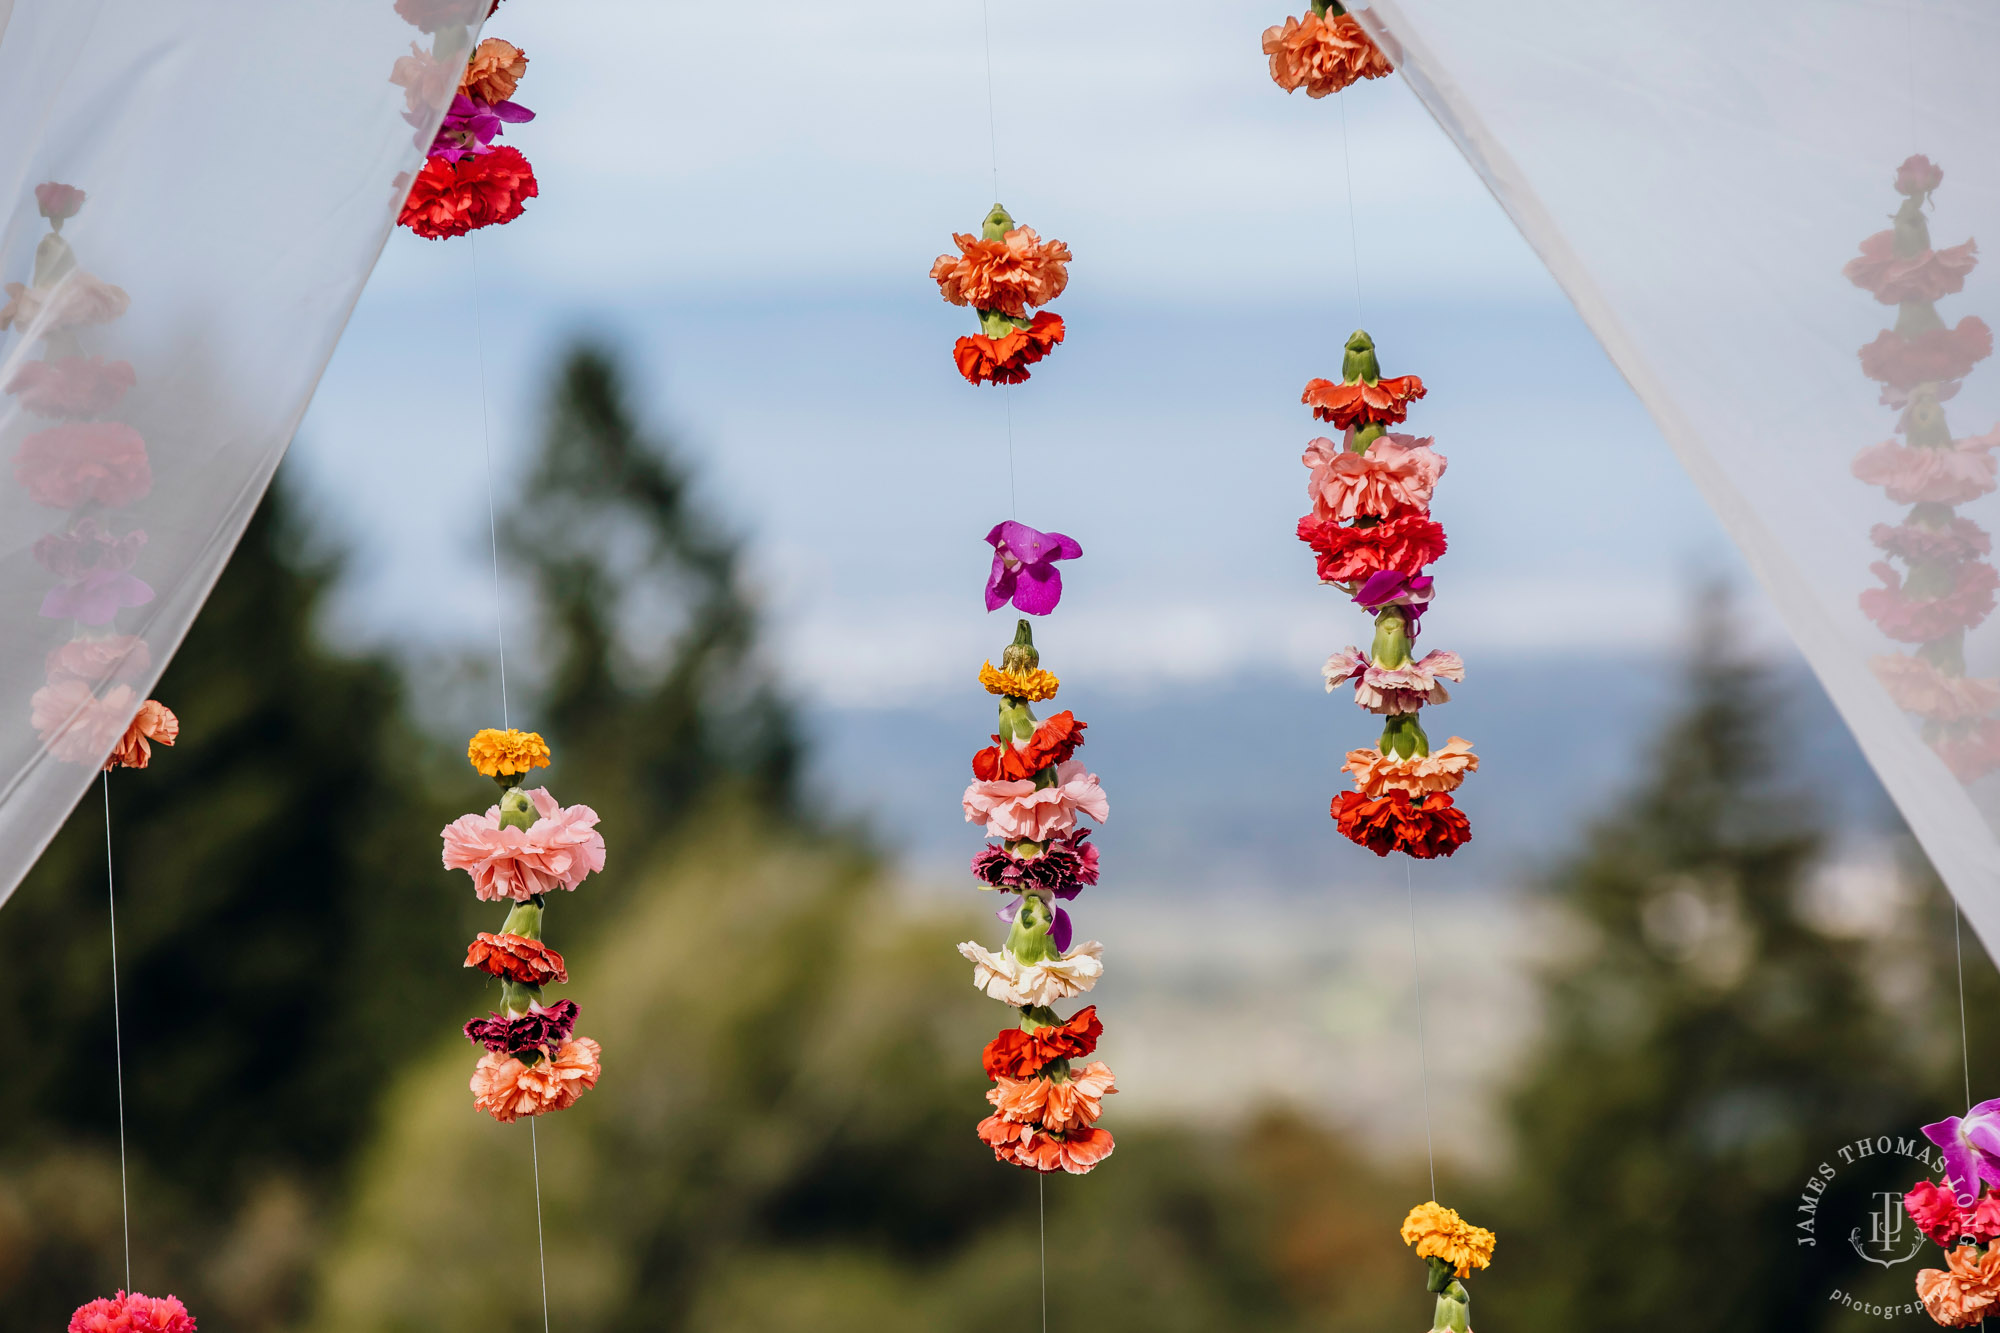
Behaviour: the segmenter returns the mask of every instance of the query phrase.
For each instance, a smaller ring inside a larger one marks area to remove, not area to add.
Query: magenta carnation
[[[152,1298],[136,1292],[129,1294],[121,1290],[114,1298],[94,1300],[75,1311],[67,1325],[68,1333],[195,1333],[197,1325],[182,1303],[176,1297]]]
[[[1990,536],[1973,521],[1953,515],[1943,527],[1937,528],[1909,519],[1899,525],[1875,524],[1871,530],[1871,540],[1876,546],[1889,554],[1913,563],[1948,564],[1990,555],[1992,547]]]
[[[496,804],[483,815],[465,815],[442,830],[444,867],[470,873],[479,899],[521,901],[559,889],[574,890],[588,874],[604,869],[606,842],[594,828],[600,816],[587,806],[561,807],[543,787],[526,791],[539,817],[528,830],[500,826],[500,810]]]

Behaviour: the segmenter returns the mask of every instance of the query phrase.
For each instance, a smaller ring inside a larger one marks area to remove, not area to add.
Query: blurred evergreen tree
[[[1841,1147],[1888,1133],[1915,1140],[1919,1126],[1959,1102],[1958,1015],[1895,1003],[1878,940],[1827,933],[1812,912],[1812,878],[1826,835],[1791,787],[1801,776],[1786,755],[1787,704],[1773,672],[1736,653],[1727,607],[1709,598],[1686,669],[1685,702],[1659,733],[1645,777],[1546,883],[1567,929],[1540,978],[1546,1026],[1510,1095],[1517,1157],[1503,1183],[1478,1202],[1476,1218],[1502,1237],[1494,1269],[1473,1284],[1482,1323],[1565,1333],[1602,1329],[1655,1330],[1861,1327],[1870,1321],[1828,1301],[1836,1286],[1881,1302],[1909,1302],[1918,1261],[1885,1270],[1864,1264],[1850,1248],[1848,1223],[1865,1223],[1873,1190],[1906,1190],[1923,1168],[1900,1157],[1842,1160]],[[1933,998],[1951,987],[1950,912],[1933,888],[1917,973]],[[1814,1214],[1798,1210],[1809,1176],[1827,1160],[1839,1174]],[[1968,935],[1968,962],[1980,994],[1993,994],[1991,972]]]
[[[151,768],[110,775],[132,1212],[133,1279],[143,1290],[180,1292],[199,1312],[205,1333],[270,1326],[290,1311],[348,1153],[367,1132],[389,1069],[430,1041],[452,1012],[464,912],[456,896],[439,892],[436,833],[446,817],[419,781],[427,746],[408,725],[397,670],[382,656],[338,656],[321,646],[313,627],[337,563],[314,554],[282,488],[272,489],[157,691],[183,720],[179,745],[156,751]],[[10,1073],[0,1159],[0,1331],[61,1328],[73,1306],[122,1284],[104,805],[93,786],[0,917],[0,942],[25,1043]]]

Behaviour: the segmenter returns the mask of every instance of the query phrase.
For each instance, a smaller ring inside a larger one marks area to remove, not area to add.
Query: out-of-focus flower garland
[[[1288,93],[1304,89],[1310,98],[1323,98],[1361,80],[1386,77],[1394,71],[1391,63],[1356,21],[1337,0],[1313,0],[1309,12],[1300,18],[1286,18],[1283,24],[1265,29],[1261,48],[1269,58],[1271,79]]]
[[[34,558],[57,581],[39,605],[40,616],[72,625],[71,637],[45,656],[45,683],[30,699],[31,721],[50,755],[64,762],[140,769],[149,765],[152,743],[172,746],[179,734],[178,718],[156,699],[140,700],[130,682],[149,673],[152,659],[144,639],[116,631],[119,612],[151,603],[155,590],[131,571],[148,539],[143,529],[118,530],[117,512],[145,498],[154,483],[146,443],[136,429],[111,417],[137,379],[131,363],[86,353],[85,331],[120,319],[131,303],[126,292],[82,268],[61,229],[87,202],[83,189],[49,181],[34,188],[39,212],[51,226],[38,244],[30,283],[8,282],[0,327],[43,342],[43,358],[23,364],[4,387],[28,412],[56,423],[25,435],[13,459],[15,479],[38,505],[69,512],[60,526],[34,543]]]
[[[426,124],[448,88],[455,88],[442,123],[429,147],[427,161],[412,182],[398,222],[426,239],[446,238],[514,220],[540,191],[531,164],[517,149],[491,142],[509,125],[534,120],[534,113],[511,99],[529,64],[525,51],[499,38],[482,39],[462,68],[444,53],[465,51],[464,0],[397,0],[396,12],[433,38],[430,51],[412,43],[411,54],[396,61],[391,80],[405,89],[407,119],[420,127]]]
[[[1940,1150],[1946,1174],[1944,1186],[1929,1180],[1918,1181],[1904,1196],[1905,1211],[1921,1233],[1946,1250],[1946,1268],[1919,1270],[1915,1280],[1916,1294],[1934,1321],[1948,1327],[1970,1327],[1984,1321],[2000,1296],[2000,1216],[2000,1151],[2000,1099],[1972,1106],[1963,1117],[1951,1117],[1924,1127],[1924,1133]]]
[[[533,768],[547,766],[551,753],[540,735],[511,729],[478,731],[467,746],[471,765],[502,788],[501,800],[482,814],[465,815],[442,830],[444,867],[468,872],[478,899],[513,904],[498,933],[480,932],[468,949],[465,966],[490,973],[501,981],[499,1009],[464,1026],[467,1039],[486,1049],[471,1077],[474,1105],[503,1123],[565,1109],[596,1084],[601,1070],[599,1043],[574,1033],[579,1006],[567,999],[545,1004],[544,985],[568,983],[563,957],[541,940],[547,895],[575,889],[589,874],[603,870],[606,849],[595,812],[586,806],[561,807],[545,788],[522,789],[521,782]]]
[[[1947,327],[1936,309],[1937,300],[1959,292],[1977,260],[1974,242],[1934,250],[1923,210],[1943,180],[1943,171],[1920,154],[1901,163],[1893,185],[1902,198],[1891,229],[1868,236],[1843,272],[1852,282],[1898,310],[1896,323],[1859,351],[1862,372],[1882,385],[1881,402],[1898,412],[1895,438],[1867,447],[1853,460],[1852,475],[1910,508],[1898,525],[1876,524],[1870,538],[1889,557],[1872,567],[1883,586],[1862,592],[1860,606],[1887,637],[1916,646],[1913,652],[1877,656],[1870,665],[1897,705],[1921,718],[1923,738],[1962,782],[1976,781],[2000,765],[2000,680],[1972,677],[1965,671],[1964,636],[1993,612],[2000,574],[1985,558],[1993,549],[1990,534],[1953,507],[1994,491],[2000,426],[1982,435],[1954,438],[1943,407],[1975,364],[1992,354],[1993,336],[1985,321],[1970,315]],[[1902,561],[1908,573],[1902,576],[1888,560]]]
[[[1085,1174],[1114,1151],[1113,1136],[1097,1125],[1104,1097],[1116,1092],[1113,1072],[1101,1061],[1081,1062],[1093,1053],[1103,1027],[1091,1005],[1064,1019],[1052,1006],[1091,990],[1102,973],[1102,946],[1093,940],[1071,948],[1073,928],[1065,903],[1098,880],[1098,852],[1080,818],[1108,819],[1108,802],[1096,776],[1074,757],[1087,726],[1066,710],[1038,720],[1031,705],[1054,698],[1061,682],[1041,666],[1029,620],[1022,618],[997,667],[984,663],[978,681],[998,699],[997,731],[972,760],[973,780],[962,797],[963,815],[996,839],[973,858],[972,870],[982,887],[1016,895],[997,915],[1011,927],[998,954],[970,940],[958,949],[974,966],[973,983],[989,997],[1020,1010],[1019,1023],[997,1035],[982,1054],[993,1112],[976,1129],[999,1161],[1046,1173]],[[1063,589],[1057,562],[1081,557],[1081,546],[1062,533],[1044,533],[1012,521],[996,525],[985,537],[995,553],[985,595],[989,612],[1010,604],[1031,616],[1055,610]]]
[[[1346,343],[1341,383],[1312,379],[1301,397],[1317,417],[1344,431],[1341,443],[1317,437],[1303,453],[1313,511],[1298,521],[1297,534],[1315,552],[1321,582],[1339,587],[1376,620],[1373,640],[1367,651],[1351,646],[1330,657],[1322,671],[1329,694],[1351,680],[1357,704],[1385,720],[1378,747],[1348,751],[1344,767],[1358,788],[1336,796],[1330,811],[1344,836],[1383,857],[1396,850],[1419,859],[1450,855],[1471,836],[1469,823],[1450,795],[1479,764],[1468,741],[1455,736],[1435,751],[1418,717],[1424,705],[1449,701],[1445,681],[1463,681],[1465,668],[1457,654],[1438,650],[1416,658],[1413,646],[1434,591],[1427,567],[1447,551],[1444,529],[1428,514],[1433,490],[1447,465],[1428,440],[1389,431],[1427,391],[1416,375],[1382,378],[1372,338],[1357,330]]]
[[[958,338],[953,349],[958,370],[969,383],[1016,384],[1030,379],[1029,366],[1043,359],[1066,336],[1063,319],[1051,311],[1029,312],[1058,298],[1067,287],[1070,251],[1060,240],[1043,241],[1031,227],[1017,226],[1003,205],[996,203],[983,221],[981,235],[952,234],[958,253],[939,255],[930,272],[948,303],[973,308],[979,319],[980,333]]]

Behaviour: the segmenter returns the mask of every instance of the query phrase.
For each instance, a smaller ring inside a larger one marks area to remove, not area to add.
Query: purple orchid
[[[1411,575],[1395,570],[1382,570],[1373,575],[1362,585],[1352,599],[1356,604],[1373,613],[1386,606],[1397,605],[1405,608],[1410,637],[1414,639],[1420,632],[1420,619],[1433,595],[1433,578],[1425,575]]]
[[[1030,615],[1047,615],[1057,607],[1062,593],[1061,575],[1054,562],[1081,557],[1081,546],[1063,533],[1044,533],[1012,520],[996,525],[984,538],[994,549],[993,564],[985,592],[987,610],[997,610],[1011,600],[1016,609]]]
[[[455,95],[447,111],[428,155],[453,162],[467,156],[482,155],[491,151],[490,141],[502,134],[506,123],[522,123],[535,118],[532,111],[514,102],[486,103],[461,92]]]
[[[1945,1162],[1947,1178],[1962,1207],[1970,1207],[1983,1191],[1981,1180],[2000,1185],[2000,1098],[1976,1104],[1962,1117],[1950,1117],[1922,1128],[1925,1135],[1939,1147]]]
[[[1073,928],[1070,916],[1066,909],[1056,906],[1049,934],[1050,940],[1059,953],[1067,953],[1073,938]],[[994,913],[999,920],[1011,924],[1020,912],[1022,901],[1021,897],[1015,897],[1010,903]]]
[[[92,627],[111,624],[120,609],[144,605],[154,598],[154,590],[142,580],[121,570],[99,569],[78,580],[58,586],[46,594],[39,613],[42,617],[61,620],[73,620]]]

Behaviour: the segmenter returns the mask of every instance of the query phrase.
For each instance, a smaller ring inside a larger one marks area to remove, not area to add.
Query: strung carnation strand
[[[2000,1141],[2000,1100],[1990,1100],[1971,1107],[1963,1116],[1949,1117],[1924,1127],[1924,1135],[1939,1148],[1944,1167],[1944,1183],[1920,1180],[1904,1195],[1904,1210],[1920,1233],[1945,1250],[1946,1267],[1920,1269],[1915,1278],[1915,1291],[1929,1316],[1940,1325],[1956,1328],[1971,1327],[2000,1311],[1993,1308],[2000,1295],[2000,1212],[2000,1158],[1990,1147]]]
[[[589,875],[603,871],[606,851],[596,812],[585,806],[564,807],[544,788],[524,789],[518,784],[532,769],[549,765],[551,754],[541,735],[510,729],[483,729],[470,739],[467,754],[472,767],[502,788],[500,800],[483,814],[466,814],[442,830],[444,868],[467,872],[478,898],[512,905],[499,932],[479,932],[468,947],[464,967],[489,974],[500,982],[499,1008],[464,1025],[465,1038],[484,1049],[470,1080],[475,1108],[504,1123],[566,1109],[598,1082],[602,1050],[596,1041],[574,1034],[579,1008],[573,1000],[545,1001],[544,987],[569,981],[564,957],[542,940],[543,919],[550,894],[574,891]]]
[[[1896,322],[1858,352],[1862,373],[1881,384],[1880,402],[1897,413],[1893,438],[1869,445],[1852,460],[1851,475],[1908,509],[1899,524],[1875,524],[1870,539],[1888,557],[1870,567],[1880,585],[1861,592],[1858,605],[1885,636],[1911,649],[1875,657],[1870,666],[1894,703],[1917,718],[1921,737],[1961,782],[1975,782],[2000,767],[2000,680],[1968,675],[1963,640],[1992,614],[2000,589],[2000,573],[1990,561],[1991,536],[1954,508],[1993,492],[2000,477],[2000,426],[1980,435],[1954,436],[1944,409],[1965,376],[1994,350],[1991,330],[1974,315],[1947,327],[1935,303],[1960,291],[1978,259],[1973,241],[1940,250],[1933,248],[1925,210],[1943,181],[1943,170],[1920,154],[1901,163],[1892,185],[1902,199],[1891,228],[1868,237],[1843,272],[1850,281],[1897,311]]]
[[[428,146],[426,162],[411,182],[398,223],[429,240],[451,237],[514,220],[540,191],[531,164],[514,146],[494,143],[508,127],[534,120],[534,113],[512,99],[529,66],[526,51],[498,38],[484,38],[465,55],[470,38],[464,21],[468,4],[445,5],[419,0],[402,0],[397,11],[433,38],[429,50],[413,43],[410,55],[397,59],[390,79],[405,90],[407,121],[422,128],[443,104],[443,120]]]
[[[958,338],[953,353],[958,370],[968,383],[1011,385],[1030,379],[1029,367],[1045,358],[1066,337],[1063,319],[1049,310],[1030,312],[1058,298],[1067,287],[1070,250],[1060,240],[1045,241],[1030,227],[1018,226],[1004,207],[996,203],[983,221],[980,235],[952,234],[957,253],[938,256],[930,272],[946,302],[973,308],[979,320],[979,333]]]
[[[1301,17],[1290,17],[1263,32],[1262,50],[1269,58],[1271,80],[1288,93],[1302,90],[1316,100],[1340,91],[1358,81],[1386,77],[1394,71],[1388,58],[1337,0],[1313,0],[1309,12]]]
[[[1390,431],[1427,392],[1418,376],[1382,377],[1372,338],[1358,330],[1345,344],[1341,382],[1315,378],[1305,387],[1301,402],[1344,433],[1341,441],[1314,439],[1303,454],[1312,511],[1298,521],[1297,535],[1313,550],[1321,582],[1339,588],[1376,621],[1373,642],[1365,649],[1350,645],[1329,658],[1322,671],[1329,694],[1350,685],[1357,706],[1384,719],[1377,747],[1349,750],[1342,770],[1353,777],[1356,790],[1337,795],[1329,812],[1344,836],[1382,857],[1396,851],[1421,860],[1451,855],[1472,836],[1468,819],[1456,807],[1452,794],[1479,765],[1469,741],[1455,736],[1435,752],[1419,718],[1423,708],[1449,702],[1449,684],[1464,680],[1464,664],[1457,654],[1436,649],[1417,656],[1413,649],[1435,589],[1427,568],[1448,549],[1444,529],[1430,515],[1431,496],[1447,465],[1428,440]]]

